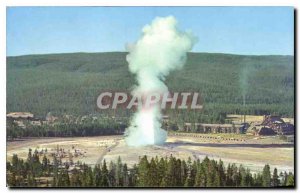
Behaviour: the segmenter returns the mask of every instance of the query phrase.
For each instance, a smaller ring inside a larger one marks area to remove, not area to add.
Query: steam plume
[[[249,78],[250,74],[256,73],[255,72],[253,68],[253,65],[252,65],[250,60],[247,57],[240,62],[244,65],[241,66],[240,76],[239,81],[240,79],[240,84],[241,92],[243,99],[243,104],[244,108],[246,104],[246,99],[248,94],[249,86]]]
[[[187,52],[191,50],[195,42],[196,38],[191,33],[182,32],[177,29],[177,20],[172,16],[162,18],[155,18],[150,25],[145,26],[142,31],[142,36],[134,45],[129,48],[127,58],[129,65],[129,70],[136,75],[136,79],[138,84],[133,90],[132,95],[136,97],[154,92],[163,93],[168,92],[168,88],[163,82],[171,70],[180,69],[185,64]],[[165,142],[167,134],[161,127],[161,110],[159,104],[155,104],[148,108],[138,107],[137,111],[133,117],[131,123],[126,132],[126,141],[129,146],[139,146],[155,144],[161,144]]]
[[[242,93],[243,101],[243,106],[247,105],[246,104],[246,97],[248,90],[248,76],[249,68],[246,64],[246,66],[242,67],[240,75],[240,85]]]

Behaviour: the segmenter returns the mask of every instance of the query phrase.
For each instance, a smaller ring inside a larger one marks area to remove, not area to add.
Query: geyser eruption
[[[129,53],[127,56],[127,60],[129,64],[129,70],[136,75],[136,79],[138,84],[134,89],[132,93],[133,97],[141,97],[143,102],[144,97],[154,92],[161,94],[168,92],[168,88],[164,83],[165,78],[171,70],[179,69],[185,64],[187,52],[191,50],[196,40],[196,38],[190,33],[179,31],[177,27],[177,20],[172,16],[162,18],[155,18],[151,24],[144,27],[142,31],[142,37],[133,45],[128,49]],[[149,106],[138,105],[137,111],[133,117],[129,126],[126,131],[126,141],[129,146],[139,146],[157,144],[162,144],[166,141],[167,134],[165,130],[161,129],[161,119],[162,115],[159,103],[154,103]]]
[[[240,76],[239,81],[240,79],[240,86],[242,97],[242,102],[243,106],[242,113],[243,115],[241,121],[245,123],[246,121],[246,99],[248,94],[249,86],[249,75],[253,73],[254,73],[254,71],[252,65],[249,65],[249,59],[245,58],[246,59],[243,59],[241,63],[243,64],[241,67]]]

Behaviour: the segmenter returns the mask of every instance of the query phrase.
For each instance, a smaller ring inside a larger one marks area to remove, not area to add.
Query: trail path
[[[98,164],[102,164],[101,163],[105,155],[114,148],[118,145],[119,145],[119,139],[115,144],[110,146],[106,148],[106,150],[102,152],[97,160],[96,165]]]

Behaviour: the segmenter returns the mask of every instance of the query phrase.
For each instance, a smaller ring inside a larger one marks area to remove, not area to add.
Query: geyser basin
[[[172,16],[162,18],[156,18],[150,25],[146,25],[143,29],[141,38],[132,46],[128,50],[127,60],[129,64],[129,70],[136,75],[136,79],[138,84],[132,92],[133,96],[141,96],[141,93],[147,93],[158,92],[161,94],[168,92],[168,88],[164,83],[165,76],[167,76],[171,70],[179,69],[185,64],[187,52],[191,50],[194,44],[196,39],[192,34],[184,32],[178,30],[176,19]],[[137,111],[133,117],[129,126],[126,131],[126,143],[130,146],[138,146],[158,144],[163,144],[166,140],[167,135],[166,131],[161,128],[161,112],[160,105],[157,103],[146,109],[141,106],[137,107]]]
[[[150,145],[155,144],[163,144],[165,141],[167,136],[167,132],[165,130],[161,129],[161,123],[159,119],[161,117],[160,110],[157,108],[153,109],[149,109],[140,111],[134,115],[133,122],[130,124],[137,124],[135,125],[131,125],[129,132],[130,132],[126,139],[127,145],[132,146]]]

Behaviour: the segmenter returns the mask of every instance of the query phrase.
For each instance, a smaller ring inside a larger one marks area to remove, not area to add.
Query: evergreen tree
[[[270,187],[271,185],[271,176],[270,171],[270,167],[268,164],[264,166],[263,170],[262,179],[263,179],[262,184],[264,187]]]
[[[262,187],[262,183],[263,181],[262,176],[259,172],[258,174],[255,174],[254,181],[254,186],[257,187]]]
[[[227,169],[226,182],[226,186],[233,186],[233,180],[232,179],[233,173],[232,169],[231,164],[228,164]]]
[[[238,187],[240,185],[241,177],[237,167],[235,164],[233,164],[231,165],[232,175],[232,186]]]
[[[138,186],[146,187],[150,186],[148,184],[149,166],[149,163],[147,159],[147,156],[146,155],[142,157],[139,162],[138,169]]]
[[[47,177],[47,181],[43,185],[55,187],[113,187],[132,187],[136,186],[147,187],[172,187],[181,186],[190,187],[219,187],[224,186],[228,187],[237,186],[247,187],[294,186],[294,174],[290,172],[289,174],[281,172],[279,176],[276,167],[271,178],[270,166],[266,164],[262,172],[252,174],[248,168],[244,168],[241,164],[238,169],[235,164],[229,164],[227,168],[223,166],[222,160],[217,161],[206,158],[200,163],[200,160],[192,161],[190,157],[186,162],[171,156],[165,159],[156,157],[152,158],[149,163],[146,155],[140,158],[138,165],[135,164],[132,168],[127,168],[127,164],[122,164],[120,157],[116,162],[110,162],[109,168],[107,168],[105,159],[101,165],[95,165],[94,168],[82,163],[78,162],[75,169],[70,170],[69,165],[61,165],[64,163],[59,163],[55,156],[53,158],[53,165],[49,164],[49,160],[44,156],[41,163],[36,150],[32,156],[30,149],[26,161],[19,159],[17,155],[13,155],[12,163],[7,162],[6,166],[7,172],[7,184],[12,187],[25,186],[31,187],[40,186],[42,182],[40,177]],[[283,179],[281,183],[279,179]]]
[[[283,175],[282,186],[286,186],[287,185],[287,181],[288,175],[286,171],[285,171]]]
[[[104,187],[108,187],[110,185],[109,182],[108,170],[106,165],[106,161],[104,159],[102,166],[102,170],[101,168],[102,173],[101,186]]]
[[[122,181],[123,179],[122,183],[123,187],[128,187],[130,184],[130,179],[129,179],[130,177],[128,173],[129,172],[127,166],[126,162],[124,165],[123,163],[122,176]]]
[[[148,174],[148,178],[147,180],[148,186],[153,187],[158,187],[160,185],[160,181],[157,180],[159,180],[158,176],[156,163],[153,158],[150,160]]]
[[[123,171],[121,157],[119,156],[117,160],[115,171],[115,182],[117,187],[124,185],[121,183],[123,183],[123,179],[122,179],[123,177],[122,172],[123,174],[122,169]]]
[[[165,178],[166,178],[165,181],[165,185],[169,187],[173,187],[177,185],[176,182],[176,173],[175,175],[176,169],[176,159],[171,155],[167,164],[167,168]]]
[[[184,184],[184,187],[190,187],[194,184],[192,184],[192,180],[190,176],[187,176]]]
[[[94,171],[93,172],[95,177],[94,180],[94,185],[97,187],[101,186],[101,176],[102,178],[101,174],[101,170],[100,165],[95,165]]]
[[[157,171],[158,169],[157,174],[158,176],[157,177],[160,184],[158,185],[164,187],[166,186],[166,183],[164,179],[166,171],[167,166],[165,165],[167,165],[166,162],[163,157],[162,157],[157,164]]]
[[[192,178],[192,162],[190,156],[187,161],[187,172],[186,179],[184,185],[185,187],[189,187],[194,185]]]
[[[218,177],[220,182],[220,186],[225,186],[226,184],[226,176],[223,162],[220,158],[218,165],[218,170],[217,168],[218,173]]]
[[[210,165],[208,170],[207,177],[207,187],[215,187],[217,186],[216,181],[216,172],[214,168],[213,169],[211,165]]]
[[[111,187],[115,187],[116,185],[116,178],[115,180],[116,175],[115,177],[116,171],[116,164],[115,164],[111,161],[109,165],[109,171],[108,169],[109,176],[108,174],[109,178],[109,184]]]
[[[180,184],[183,186],[185,183],[187,176],[187,165],[185,161],[186,160],[182,160],[180,168],[181,176],[181,180]]]
[[[240,166],[239,170],[241,177],[241,182],[240,186],[245,187],[248,185],[246,172],[244,168],[241,166]]]
[[[11,175],[9,175],[8,180],[8,185],[12,187],[17,186],[17,182],[15,173],[13,171]]]
[[[276,187],[280,185],[280,182],[279,177],[277,172],[277,168],[275,168],[273,172],[272,181],[272,186]]]
[[[294,186],[294,175],[290,172],[287,177],[287,181],[286,186]]]

